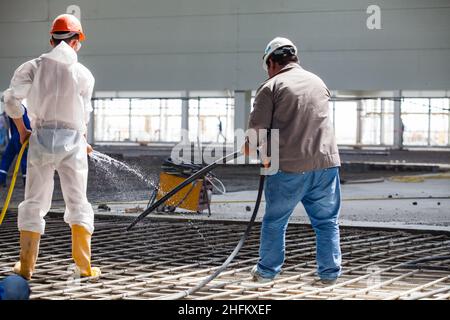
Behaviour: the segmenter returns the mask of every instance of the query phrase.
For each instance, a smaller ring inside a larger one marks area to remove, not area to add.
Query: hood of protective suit
[[[65,41],[61,41],[60,43],[49,52],[45,54],[41,55],[41,58],[46,59],[50,59],[58,62],[64,64],[66,64],[70,65],[78,62],[77,54],[75,50],[66,43]]]
[[[10,86],[4,96],[11,97],[11,109],[15,112],[9,111],[20,117],[24,113],[20,107],[20,100],[26,98],[29,116],[33,130],[38,128],[71,129],[85,133],[92,109],[91,100],[95,80],[90,71],[78,62],[77,52],[63,41],[49,52],[42,55],[38,58],[29,61],[22,65],[16,70]]]

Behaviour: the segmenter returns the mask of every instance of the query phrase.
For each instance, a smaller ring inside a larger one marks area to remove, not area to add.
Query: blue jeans
[[[339,227],[338,220],[341,203],[339,171],[338,167],[300,173],[289,173],[280,171],[274,175],[266,177],[265,191],[266,209],[262,224],[260,249],[257,270],[262,277],[273,278],[280,272],[285,258],[285,235],[289,219],[296,205],[301,201],[308,215],[316,235],[316,255],[318,270],[318,274],[321,279],[336,279],[341,273],[341,257]]]

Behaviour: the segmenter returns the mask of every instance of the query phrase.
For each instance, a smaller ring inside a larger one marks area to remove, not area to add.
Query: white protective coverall
[[[18,206],[18,230],[45,233],[45,217],[50,208],[54,186],[54,170],[58,172],[66,206],[64,220],[71,225],[81,225],[92,234],[94,230],[94,215],[92,207],[88,201],[86,195],[88,172],[86,132],[89,115],[92,110],[91,99],[95,80],[90,71],[78,62],[77,53],[64,41],[47,53],[20,66],[15,72],[9,88],[4,92],[5,108],[8,115],[13,118],[21,118],[24,111],[21,106],[21,100],[27,99],[28,111],[33,132],[30,138],[28,157],[28,169],[24,201]]]

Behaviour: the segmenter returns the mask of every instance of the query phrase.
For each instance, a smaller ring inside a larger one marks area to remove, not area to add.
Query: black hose
[[[262,195],[264,187],[265,175],[260,175],[259,185],[257,197],[252,215],[245,231],[240,240],[233,251],[226,260],[213,274],[206,278],[194,287],[178,293],[164,296],[160,299],[171,300],[182,299],[196,292],[205,286],[217,277],[220,273],[224,271],[239,252],[251,231],[255,221],[259,208],[262,199]],[[214,169],[219,164],[228,162],[229,160],[236,159],[241,153],[238,151],[229,154],[207,166],[195,173],[181,183],[148,208],[133,221],[126,229],[128,231],[140,221],[171,197],[190,183]]]
[[[173,294],[164,296],[159,299],[164,300],[175,300],[184,298],[196,292],[205,286],[210,282],[215,279],[218,275],[226,269],[231,262],[236,256],[244,244],[245,241],[250,233],[255,221],[261,201],[264,184],[265,176],[260,174],[258,193],[254,208],[253,213],[245,231],[240,240],[233,251],[226,260],[213,274],[206,278],[194,287],[190,288],[190,289]]]
[[[128,226],[126,230],[129,231],[140,221],[157,208],[168,200],[168,199],[181,190],[186,186],[200,177],[204,175],[215,168],[221,163],[225,163],[229,161],[237,158],[241,153],[240,151],[236,151],[223,157],[223,158],[219,159],[207,166],[198,171],[185,180],[157,201],[143,212]]]

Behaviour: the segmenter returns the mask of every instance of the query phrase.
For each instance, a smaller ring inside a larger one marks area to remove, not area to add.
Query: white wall
[[[302,66],[321,76],[332,90],[437,90],[450,89],[450,0],[380,0],[376,1],[358,0],[171,0],[127,0],[0,0],[0,36],[3,41],[0,47],[0,89],[6,88],[14,70],[19,64],[49,49],[48,43],[51,20],[72,4],[79,5],[87,38],[81,51],[80,60],[93,71],[96,78],[96,90],[243,90],[256,88],[265,75],[261,67],[261,56],[267,42],[276,35],[288,36],[299,46]],[[382,30],[368,30],[366,26],[368,4],[378,4],[381,8]]]

